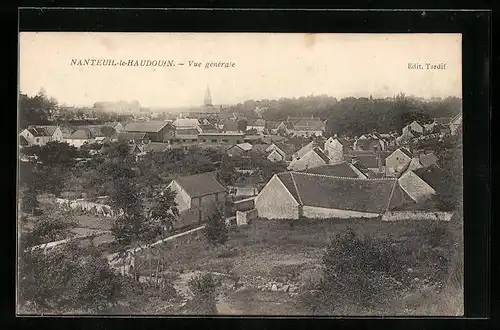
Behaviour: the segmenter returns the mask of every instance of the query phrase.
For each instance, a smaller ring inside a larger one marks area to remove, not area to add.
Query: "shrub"
[[[196,275],[191,278],[188,283],[189,288],[193,294],[194,298],[193,296],[191,311],[193,314],[212,315],[217,314],[216,301],[217,289],[220,285],[220,281],[217,280],[212,274],[208,273],[204,273],[202,274]]]
[[[359,238],[350,230],[346,235],[334,238],[328,247],[323,257],[324,277],[319,285],[313,291],[318,290],[317,299],[312,299],[307,307],[311,310],[329,314],[345,315],[347,313],[356,313],[385,304],[394,298],[400,284],[393,278],[398,272],[397,251],[393,248],[388,240],[375,241],[369,237]]]

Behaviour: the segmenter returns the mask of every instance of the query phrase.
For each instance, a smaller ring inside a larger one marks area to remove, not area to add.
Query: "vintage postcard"
[[[462,34],[149,33],[21,32],[19,38],[18,180],[17,314],[22,315],[199,315],[460,316],[464,313],[463,285],[462,142]]]

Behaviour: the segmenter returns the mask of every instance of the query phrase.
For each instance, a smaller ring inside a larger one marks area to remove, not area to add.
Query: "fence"
[[[84,212],[107,217],[112,217],[118,215],[109,205],[90,202],[86,201],[82,199],[73,200],[73,201],[65,199],[57,198],[56,203],[63,207],[68,208],[72,210],[78,210]]]
[[[452,212],[439,212],[417,211],[393,211],[384,213],[382,217],[382,221],[394,221],[415,220],[427,220],[446,221],[450,221],[453,214]]]

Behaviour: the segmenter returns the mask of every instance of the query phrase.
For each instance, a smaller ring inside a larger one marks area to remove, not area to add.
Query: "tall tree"
[[[153,205],[150,212],[150,216],[151,220],[155,223],[155,227],[160,228],[163,235],[165,229],[171,231],[179,213],[175,199],[176,193],[169,188],[167,188],[155,196],[154,200]]]
[[[204,232],[205,236],[210,243],[215,246],[222,245],[226,243],[228,238],[228,229],[226,225],[224,215],[222,211],[222,207],[220,205],[207,220],[205,226]]]

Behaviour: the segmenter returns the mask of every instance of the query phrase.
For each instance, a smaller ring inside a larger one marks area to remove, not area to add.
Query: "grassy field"
[[[461,314],[461,290],[443,290],[443,294],[429,289],[431,282],[441,288],[445,285],[447,268],[442,260],[450,259],[458,236],[453,226],[449,223],[434,223],[430,221],[406,222],[381,222],[377,220],[339,220],[295,221],[292,227],[288,221],[277,221],[259,220],[246,227],[231,228],[228,241],[224,249],[212,249],[201,233],[184,237],[160,247],[149,256],[144,256],[140,272],[144,274],[150,273],[147,260],[153,255],[163,260],[170,274],[184,274],[196,271],[204,271],[227,274],[235,273],[240,275],[240,286],[236,291],[227,285],[221,292],[219,302],[219,313],[224,314],[264,315],[303,315],[308,314],[296,297],[284,292],[262,289],[265,285],[273,282],[299,287],[312,276],[320,272],[322,256],[330,240],[336,235],[346,233],[350,230],[362,237],[369,236],[375,239],[390,239],[392,245],[400,251],[398,263],[403,267],[411,260],[415,261],[408,270],[408,276],[415,280],[401,301],[395,301],[389,312],[380,310],[369,312],[373,314],[393,313],[402,315],[423,314]]]

